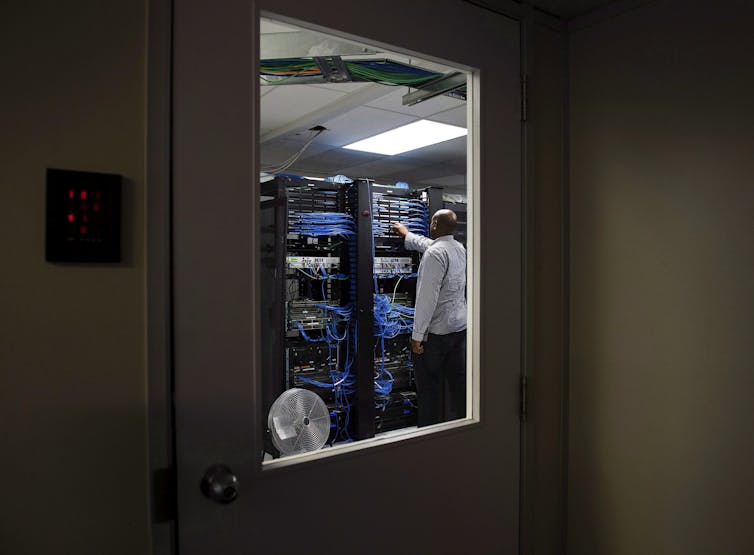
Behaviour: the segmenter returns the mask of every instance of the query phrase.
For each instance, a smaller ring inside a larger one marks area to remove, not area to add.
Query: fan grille
[[[275,447],[284,455],[289,455],[317,450],[323,447],[330,433],[330,416],[326,404],[316,393],[305,389],[293,388],[282,393],[273,404],[268,414],[268,424]]]

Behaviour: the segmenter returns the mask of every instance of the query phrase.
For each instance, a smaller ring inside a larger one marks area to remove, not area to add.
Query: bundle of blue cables
[[[411,199],[391,200],[389,206],[385,206],[380,200],[381,195],[375,194],[375,198],[373,204],[373,213],[378,217],[383,213],[398,210],[405,215],[401,217],[401,222],[406,226],[408,230],[414,233],[426,236],[429,232],[427,212],[427,208],[423,202],[417,199]],[[386,236],[390,234],[393,222],[382,220],[373,220],[373,226],[374,234],[378,236]]]
[[[391,339],[401,334],[410,333],[413,327],[414,309],[398,304],[393,303],[388,295],[380,294],[374,295],[374,306],[375,336],[383,338]]]
[[[374,300],[375,335],[378,339],[375,350],[379,347],[381,353],[379,366],[374,379],[376,396],[389,397],[392,391],[393,376],[385,367],[385,339],[392,339],[402,334],[411,333],[413,326],[414,309],[395,303],[388,295],[376,294]]]
[[[345,280],[350,278],[350,276],[346,274],[338,273],[329,274],[324,266],[321,265],[316,268],[307,269],[297,268],[298,271],[307,277],[314,280]]]
[[[315,237],[320,236],[342,236],[346,237],[355,235],[355,225],[353,219],[350,215],[344,213],[330,212],[299,212],[292,210],[289,213],[288,231],[291,233],[298,233],[303,235]]]
[[[356,347],[356,329],[351,320],[353,312],[353,302],[343,306],[328,303],[325,282],[329,280],[346,280],[352,278],[355,273],[355,225],[352,217],[346,213],[328,212],[301,212],[289,210],[288,232],[312,237],[329,236],[341,236],[348,239],[351,263],[350,274],[335,273],[331,274],[322,266],[312,269],[298,269],[307,277],[320,281],[323,301],[313,304],[324,312],[325,329],[320,337],[309,337],[300,322],[294,322],[303,339],[310,342],[326,342],[328,349],[328,363],[331,382],[324,382],[302,377],[303,382],[318,387],[333,390],[336,405],[344,412],[344,422],[336,424],[337,430],[336,440],[350,441],[348,430],[350,415],[350,403],[349,396],[355,392],[355,378],[351,373]],[[337,362],[339,358],[336,354],[343,345],[346,351],[342,369],[338,368]],[[355,293],[355,280],[351,279],[351,291]]]

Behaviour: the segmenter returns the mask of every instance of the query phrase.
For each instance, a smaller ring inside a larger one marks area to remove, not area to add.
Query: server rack
[[[356,232],[352,212],[342,186],[338,184],[279,175],[273,180],[262,184],[261,212],[262,216],[262,316],[263,407],[266,414],[274,401],[284,390],[294,387],[309,389],[320,395],[330,409],[331,423],[330,442],[353,440],[357,422],[352,420],[352,405],[358,380],[355,361],[357,349],[353,317],[355,273],[355,244]],[[265,449],[275,456],[276,452],[268,440]]]
[[[374,380],[375,431],[379,433],[416,425],[417,413],[416,387],[410,345],[410,340],[413,324],[417,271],[420,257],[419,253],[405,250],[403,239],[392,230],[392,223],[403,222],[411,231],[424,235],[428,235],[427,203],[419,198],[421,193],[407,189],[367,183],[359,183],[370,199],[372,232],[371,237],[373,262],[370,275],[362,277],[372,281],[374,292],[372,310],[374,325],[374,344],[371,352]]]
[[[457,227],[454,235],[455,239],[465,247],[467,246],[467,203],[448,201],[443,201],[443,208],[452,210],[456,213],[457,219]]]
[[[392,224],[401,220],[414,232],[428,234],[427,204],[424,193],[379,185],[363,179],[348,185],[284,176],[262,184],[262,325],[263,399],[265,415],[281,392],[294,386],[309,389],[321,396],[330,409],[332,425],[329,443],[367,438],[381,432],[415,425],[417,401],[410,346],[419,253],[405,251],[402,238],[392,231]],[[265,442],[265,451],[278,456],[270,441]]]
[[[428,214],[430,218],[437,211],[441,209],[449,209],[455,211],[457,218],[457,226],[454,234],[454,238],[466,247],[467,243],[467,204],[463,202],[457,202],[444,199],[443,189],[438,187],[430,187],[425,190],[424,197],[428,205]]]

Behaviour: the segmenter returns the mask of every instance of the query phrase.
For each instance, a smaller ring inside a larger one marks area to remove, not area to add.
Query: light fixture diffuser
[[[467,135],[467,129],[460,127],[427,120],[420,120],[345,146],[342,148],[386,155],[395,155]]]

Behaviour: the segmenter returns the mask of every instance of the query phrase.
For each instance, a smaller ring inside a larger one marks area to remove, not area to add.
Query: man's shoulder
[[[450,254],[446,246],[441,245],[436,242],[427,248],[423,255],[423,257],[436,263],[442,266],[446,266],[450,257]]]
[[[465,247],[459,242],[453,238],[449,241],[439,241],[435,240],[427,249],[426,252],[442,252],[446,253],[452,250],[460,250],[465,252]]]
[[[446,249],[440,244],[435,241],[427,247],[423,255],[424,256],[429,256],[435,258],[442,258],[446,251]]]
[[[430,244],[429,244],[425,252],[426,253],[437,253],[442,252],[446,250],[446,246],[441,242],[435,240]]]

